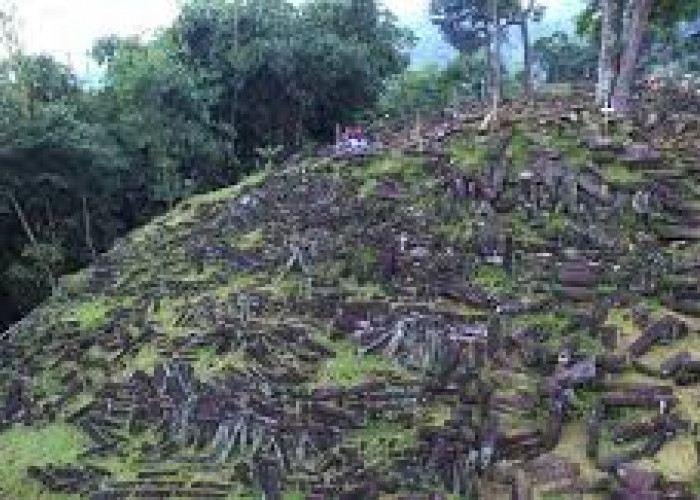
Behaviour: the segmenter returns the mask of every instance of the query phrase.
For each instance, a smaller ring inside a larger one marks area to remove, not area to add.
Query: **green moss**
[[[472,236],[472,223],[466,216],[453,222],[439,224],[434,230],[436,234],[446,241],[449,245],[466,244]]]
[[[490,291],[498,293],[510,291],[513,286],[513,282],[505,270],[501,267],[489,265],[480,265],[476,270],[475,274],[472,281],[476,285],[484,288]]]
[[[193,364],[194,371],[197,378],[205,381],[210,380],[214,375],[225,373],[227,370],[235,368],[244,370],[247,364],[245,357],[245,353],[241,351],[230,352],[225,354],[219,355],[216,353],[213,347],[208,347],[200,350],[198,357]]]
[[[507,220],[509,229],[515,241],[518,241],[526,246],[531,245],[540,245],[545,243],[544,235],[539,233],[531,224],[533,223],[520,214],[511,214]]]
[[[379,182],[376,178],[370,178],[365,181],[362,185],[359,190],[359,197],[364,199],[370,196],[375,192]]]
[[[98,460],[95,464],[110,472],[115,479],[120,480],[136,480],[137,474],[142,468],[140,461],[143,457],[142,449],[145,445],[156,446],[159,442],[158,438],[153,431],[148,430],[132,437],[123,448],[123,457],[111,456]]]
[[[297,273],[287,273],[282,275],[263,287],[262,290],[270,293],[273,297],[281,299],[289,299],[297,297],[303,297],[308,290],[308,283],[307,278]]]
[[[362,246],[354,253],[355,261],[354,268],[358,270],[360,276],[366,279],[370,279],[373,271],[376,267],[378,259],[378,251],[372,247]]]
[[[531,146],[529,141],[525,134],[520,129],[515,129],[509,147],[510,158],[512,163],[513,169],[516,173],[525,169],[527,161],[528,160]]]
[[[103,297],[98,297],[87,301],[83,302],[71,308],[63,314],[63,319],[69,321],[75,321],[79,323],[81,327],[85,329],[96,328],[105,323],[109,314],[116,308],[113,300]]]
[[[541,327],[544,331],[556,334],[564,333],[570,327],[570,320],[566,315],[555,312],[541,312],[521,315],[513,319],[514,325],[525,327]]]
[[[575,146],[571,146],[564,149],[563,154],[564,158],[574,167],[582,167],[588,164],[591,160],[591,156],[590,152],[586,148]]]
[[[61,414],[64,418],[81,409],[92,403],[95,399],[94,395],[88,392],[83,392],[70,399],[62,411]]]
[[[451,417],[451,406],[443,403],[444,404],[434,404],[427,408],[424,417],[427,424],[435,426],[444,426],[446,421]]]
[[[242,235],[233,243],[235,247],[241,250],[252,250],[262,248],[265,244],[265,235],[262,229],[259,228]]]
[[[359,284],[355,276],[350,279],[343,279],[338,284],[341,291],[348,294],[352,298],[363,300],[367,300],[379,297],[387,297],[387,292],[380,284],[370,283]]]
[[[32,380],[35,389],[41,394],[48,396],[59,394],[63,386],[60,380],[60,374],[55,370],[45,369],[36,375]]]
[[[41,485],[27,476],[27,467],[32,466],[43,466],[49,464],[64,465],[74,463],[87,442],[86,438],[75,428],[66,424],[54,424],[41,428],[25,428],[16,426],[0,434],[0,498],[17,499],[48,500],[78,498],[77,496],[64,495],[54,495],[43,491]]]
[[[192,197],[185,202],[186,205],[195,206],[200,206],[230,200],[240,195],[247,189],[261,186],[267,178],[269,172],[265,171],[260,171],[246,177],[233,186],[216,191]]]
[[[563,233],[566,229],[568,225],[568,218],[564,214],[558,213],[550,213],[545,221],[544,228],[545,234],[550,237],[554,237]]]
[[[618,185],[623,185],[638,184],[644,181],[644,177],[642,172],[632,170],[619,162],[613,162],[603,169],[603,173],[605,180],[611,184]]]
[[[606,326],[613,326],[617,328],[619,336],[619,344],[620,348],[625,348],[638,336],[640,332],[638,328],[634,323],[632,319],[632,315],[630,310],[626,308],[613,308],[608,312],[608,316],[606,322]]]
[[[391,373],[401,376],[405,374],[404,370],[395,363],[381,356],[373,354],[360,354],[354,346],[348,343],[341,343],[335,346],[335,356],[327,360],[321,367],[317,373],[316,382],[323,385],[332,384],[346,386],[352,386],[363,382],[375,376],[379,376]]]
[[[654,457],[641,460],[639,463],[642,467],[661,472],[666,480],[675,481],[693,481],[697,476],[697,458],[695,449],[694,440],[691,436],[685,435],[681,435],[672,440],[664,446],[661,449]]]
[[[159,357],[158,350],[155,344],[147,344],[142,347],[133,359],[127,363],[127,370],[132,372],[139,370],[152,374],[159,361]]]
[[[165,215],[157,218],[150,224],[134,231],[129,237],[131,241],[143,241],[159,227],[164,226],[171,230],[186,226],[194,222],[197,217],[197,210],[210,205],[214,205],[234,199],[248,189],[262,185],[270,172],[260,171],[246,177],[233,186],[188,198],[180,203]]]
[[[158,323],[167,333],[171,333],[176,328],[176,324],[180,313],[180,308],[184,305],[184,300],[180,299],[165,298],[161,298],[158,310],[151,313],[152,319]]]
[[[228,282],[224,285],[217,288],[213,293],[216,297],[222,300],[227,300],[230,295],[244,291],[248,291],[257,287],[262,284],[270,282],[270,277],[265,273],[254,273],[250,274],[240,273],[233,273],[228,276]]]
[[[418,178],[422,178],[426,176],[423,161],[417,158],[406,157],[396,153],[391,153],[370,159],[364,166],[357,168],[357,172],[363,180],[380,179],[388,177],[394,177],[410,183]]]
[[[464,137],[457,137],[450,142],[448,149],[450,157],[461,169],[469,172],[480,171],[485,165],[489,150],[487,145],[476,145],[472,144]]]
[[[349,441],[361,447],[364,459],[369,463],[383,462],[390,459],[392,452],[397,452],[406,451],[416,444],[416,438],[415,429],[407,429],[400,425],[391,423],[381,422],[383,423],[375,423],[350,435]]]

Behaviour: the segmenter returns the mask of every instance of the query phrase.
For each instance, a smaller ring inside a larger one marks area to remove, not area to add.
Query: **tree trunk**
[[[489,44],[485,51],[486,63],[487,70],[485,74],[483,89],[483,100],[486,101],[491,95],[492,84],[493,78],[493,67],[492,63],[493,57],[491,44]]]
[[[613,100],[615,108],[624,113],[628,110],[631,87],[636,71],[642,40],[648,29],[649,23],[649,18],[652,6],[652,0],[635,0],[629,25],[629,37],[625,44],[620,66],[620,72],[616,86]]]
[[[11,202],[24,231],[33,247],[38,248],[38,242],[29,222],[24,213],[19,202],[12,192],[8,192],[7,195]],[[49,266],[47,265],[43,266],[40,261],[40,265],[45,268],[45,271],[49,280],[52,291],[56,290],[57,286],[57,282]],[[37,258],[39,258],[39,252],[37,252]]]
[[[83,195],[82,198],[83,216],[84,220],[86,245],[91,253],[93,261],[97,259],[97,253],[94,244],[92,236],[91,225],[91,221],[90,214],[87,202],[87,196]]]
[[[532,82],[532,66],[530,46],[529,31],[528,20],[527,13],[524,13],[521,24],[521,34],[523,46],[524,63],[523,80],[523,87],[524,95],[528,100],[532,98],[533,89]]]
[[[497,118],[498,110],[501,99],[501,83],[502,85],[501,70],[500,41],[501,29],[498,14],[498,0],[489,0],[489,5],[491,21],[491,35],[492,65],[493,76],[492,87],[492,99],[494,118]]]
[[[596,93],[596,100],[599,105],[606,104],[612,93],[615,73],[613,65],[616,41],[614,26],[615,26],[616,0],[602,0],[601,5],[602,10],[601,45],[599,56],[598,71],[598,81]]]
[[[622,8],[621,31],[621,39],[620,44],[623,48],[627,44],[630,37],[630,32],[632,16],[632,13],[635,2],[634,0],[623,0],[621,8]]]

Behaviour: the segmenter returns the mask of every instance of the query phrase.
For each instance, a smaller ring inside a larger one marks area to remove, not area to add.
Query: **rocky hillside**
[[[484,113],[476,108],[442,115],[411,130],[383,131],[384,149],[359,157],[322,156],[298,160],[248,179],[239,186],[186,201],[170,213],[128,236],[83,273],[65,278],[56,296],[0,337],[0,498],[263,498],[274,499],[471,498],[557,498],[608,498],[615,492],[627,498],[686,498],[698,493],[698,442],[700,362],[700,131],[696,114],[668,113],[668,100],[645,103],[634,120],[607,120],[582,100],[571,96],[569,104],[542,100],[534,108],[512,102],[492,130],[480,130]]]

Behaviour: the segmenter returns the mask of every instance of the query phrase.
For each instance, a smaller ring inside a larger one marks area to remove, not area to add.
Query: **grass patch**
[[[513,169],[516,173],[522,172],[526,168],[531,146],[527,137],[520,129],[515,129],[508,149],[508,155],[510,158],[512,163]]]
[[[487,159],[489,150],[487,145],[474,145],[470,144],[465,137],[458,137],[450,142],[448,149],[450,157],[462,170],[469,172],[476,172],[481,170],[485,164]]]
[[[184,300],[178,299],[173,299],[164,297],[161,298],[158,310],[151,313],[152,319],[162,326],[167,333],[170,333],[176,329],[176,324],[180,316],[181,307],[184,305]]]
[[[375,423],[368,427],[357,431],[349,437],[350,441],[361,447],[363,457],[367,463],[380,463],[389,459],[391,455],[392,451],[405,451],[412,447],[416,441],[415,429],[407,429],[397,424],[387,423]]]
[[[577,422],[564,425],[562,431],[561,439],[551,454],[561,457],[569,461],[580,465],[582,477],[588,479],[593,479],[604,475],[596,469],[594,464],[586,457],[587,437],[587,430],[586,425],[582,422]]]
[[[538,327],[549,333],[558,334],[564,333],[570,327],[570,321],[567,316],[554,312],[542,312],[538,313],[534,313],[517,316],[513,320],[513,324],[522,327]]]
[[[262,290],[268,292],[274,297],[280,299],[302,298],[308,291],[308,283],[307,278],[298,273],[286,273],[279,276],[273,281],[261,288]]]
[[[55,495],[43,491],[41,485],[28,477],[26,469],[30,466],[43,466],[49,464],[64,465],[74,463],[79,453],[87,443],[86,438],[74,427],[64,424],[54,424],[41,428],[26,428],[15,426],[0,435],[0,497],[10,499],[52,500],[78,498],[78,495]]]
[[[81,303],[70,309],[64,314],[63,319],[67,321],[75,321],[84,329],[96,328],[104,324],[108,316],[115,308],[113,301],[103,297],[100,297]]]
[[[152,431],[147,430],[135,436],[132,436],[123,450],[125,455],[121,457],[115,456],[110,456],[99,460],[95,464],[109,471],[115,479],[122,480],[132,480],[136,479],[138,471],[142,470],[142,466],[139,462],[143,454],[142,450],[145,445],[154,446],[158,444],[158,438]]]
[[[31,380],[34,387],[38,392],[47,396],[55,395],[60,393],[63,386],[60,380],[60,375],[56,370],[44,369]]]
[[[502,267],[487,265],[480,265],[476,270],[472,281],[476,285],[486,289],[487,290],[498,293],[510,291],[513,286],[513,281],[507,273]]]
[[[222,355],[217,355],[213,347],[207,347],[200,351],[198,359],[193,364],[193,370],[198,379],[207,381],[217,374],[223,373],[232,368],[239,368],[244,369],[247,364],[245,358],[245,353],[241,351],[230,352]]]
[[[230,295],[244,291],[249,291],[254,288],[265,282],[268,282],[270,279],[268,275],[264,273],[234,273],[229,276],[229,280],[225,285],[220,287],[215,290],[214,294],[218,299],[227,300]]]
[[[616,185],[623,185],[637,184],[644,181],[644,177],[642,172],[632,170],[619,162],[613,162],[602,169],[603,176],[608,183]]]
[[[235,185],[208,193],[192,197],[185,202],[193,206],[198,206],[211,204],[232,199],[243,193],[243,191],[249,188],[260,187],[267,178],[269,172],[262,170],[246,177]],[[181,203],[180,209],[183,208]]]
[[[659,452],[654,457],[644,459],[639,461],[639,465],[662,473],[665,479],[675,481],[691,481],[697,477],[696,456],[695,448],[693,440],[691,436],[680,436],[663,446]]]
[[[359,190],[359,196],[361,199],[365,199],[372,195],[375,192],[379,182],[376,178],[370,178],[365,181],[362,185]]]
[[[344,279],[339,282],[339,287],[341,291],[347,294],[352,298],[360,300],[368,300],[376,298],[386,297],[387,295],[386,291],[381,285],[374,283],[359,284],[356,279]]]
[[[265,242],[264,233],[262,229],[259,228],[242,235],[234,242],[234,246],[238,249],[243,251],[250,250],[258,249],[264,246]]]
[[[617,327],[618,333],[618,350],[625,350],[640,334],[639,330],[632,320],[632,314],[630,310],[625,308],[614,308],[609,311],[605,325]]]
[[[440,224],[434,229],[435,233],[446,241],[449,245],[466,244],[472,236],[472,223],[468,218],[464,217],[459,219],[454,222]]]
[[[561,213],[549,213],[545,220],[544,227],[544,232],[546,236],[551,237],[555,237],[565,232],[568,226],[568,220],[567,216]]]
[[[153,372],[160,359],[156,345],[154,343],[150,343],[143,346],[136,355],[127,365],[127,371],[132,372],[140,370],[153,375]]]
[[[326,385],[330,384],[344,386],[353,386],[361,383],[375,376],[379,377],[388,373],[393,373],[399,375],[404,375],[404,370],[396,364],[380,355],[371,354],[361,355],[354,346],[348,343],[341,343],[336,347],[335,356],[325,361],[319,370],[316,379],[318,384]]]
[[[525,217],[524,214],[512,213],[506,219],[509,230],[513,236],[514,240],[521,243],[525,246],[540,246],[545,244],[546,240],[543,234],[534,228],[532,222]]]
[[[366,180],[375,179],[380,179],[388,177],[394,177],[407,182],[425,177],[424,162],[417,158],[406,157],[395,153],[390,153],[370,160],[363,166],[356,170],[362,178]]]
[[[424,409],[424,418],[426,424],[434,426],[444,426],[446,421],[451,418],[451,406],[444,403],[436,403]]]
[[[180,202],[169,212],[155,219],[149,224],[132,232],[128,239],[132,241],[143,241],[160,226],[165,226],[172,230],[184,224],[193,223],[196,219],[197,209],[209,205],[213,205],[233,199],[240,195],[247,189],[261,186],[267,178],[268,172],[262,170],[246,177],[236,184],[226,188],[190,197]]]

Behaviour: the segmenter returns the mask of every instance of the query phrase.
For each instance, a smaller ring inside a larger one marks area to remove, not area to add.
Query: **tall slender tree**
[[[524,59],[523,86],[525,93],[529,95],[532,89],[531,76],[531,47],[528,23],[532,20],[539,22],[545,10],[533,0],[463,0],[431,0],[430,10],[432,22],[437,25],[448,43],[463,54],[469,54],[479,50],[485,50],[490,71],[488,75],[492,99],[494,96],[493,92],[498,86],[500,94],[500,80],[496,75],[502,71],[496,65],[502,58],[495,53],[500,51],[500,43],[504,36],[504,26],[518,26],[523,43]],[[494,8],[497,14],[494,19]],[[499,38],[497,43],[495,37]]]
[[[623,29],[623,34],[626,30],[627,38],[623,40],[623,51],[620,64],[619,73],[613,97],[614,107],[622,112],[626,111],[628,107],[631,88],[636,69],[643,37],[649,28],[649,18],[653,2],[653,0],[632,0],[632,5],[630,17],[627,30]]]
[[[501,99],[502,82],[501,67],[502,62],[501,57],[501,42],[500,38],[501,32],[501,28],[499,16],[498,0],[489,0],[489,12],[491,21],[490,26],[490,43],[492,70],[492,102],[494,118],[497,118],[498,109]]]
[[[612,95],[615,72],[614,62],[617,38],[614,27],[616,14],[616,0],[601,0],[601,24],[600,47],[598,67],[598,80],[596,94],[596,99],[599,105],[605,104]]]

